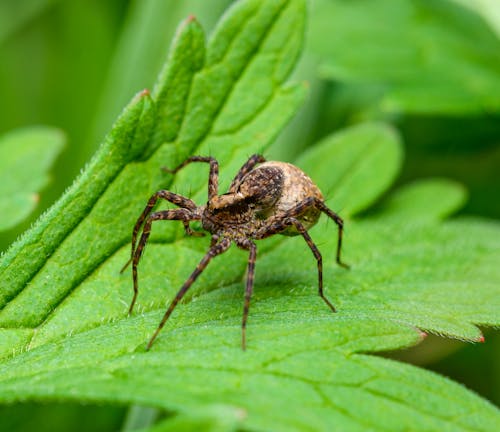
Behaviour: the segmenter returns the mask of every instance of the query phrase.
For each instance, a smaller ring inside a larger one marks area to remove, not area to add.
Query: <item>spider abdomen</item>
[[[247,174],[242,180],[239,191],[248,196],[253,193],[256,198],[256,212],[259,217],[266,219],[278,214],[285,214],[291,209],[302,203],[308,198],[313,197],[323,200],[323,196],[320,190],[306,174],[299,168],[289,163],[274,161],[264,163]],[[304,212],[296,217],[304,226],[307,230],[317,223],[321,211],[309,205],[304,207]],[[299,234],[295,226],[291,225],[279,234],[294,236]]]

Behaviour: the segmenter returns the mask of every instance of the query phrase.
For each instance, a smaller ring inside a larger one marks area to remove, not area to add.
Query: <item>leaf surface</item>
[[[392,183],[399,171],[403,155],[400,143],[400,138],[394,129],[384,124],[366,123],[332,135],[326,138],[303,154],[296,163],[311,174],[324,194],[327,201],[345,216],[352,215],[368,208]]]
[[[428,179],[415,181],[400,188],[397,191],[382,202],[376,214],[381,217],[386,221],[390,218],[393,223],[400,221],[406,223],[409,219],[413,222],[419,221],[424,222],[443,219],[462,207],[466,203],[467,193],[465,189],[461,184],[447,179],[432,178]]]
[[[381,94],[380,107],[385,111],[429,114],[479,114],[485,112],[498,113],[500,109],[500,69],[496,60],[500,51],[500,39],[482,18],[469,8],[450,1],[440,0],[431,2],[404,0],[395,3],[389,0],[379,0],[368,2],[345,2],[337,0],[320,0],[315,2],[311,18],[310,48],[321,58],[320,74],[331,79],[347,82],[369,83],[375,86]]]
[[[190,154],[213,154],[221,161],[221,192],[248,155],[266,148],[297,108],[303,96],[303,87],[284,83],[301,48],[305,4],[299,0],[276,2],[238,1],[220,23],[204,51],[203,32],[195,20],[188,20],[179,32],[168,63],[151,98],[144,92],[125,109],[100,152],[66,195],[2,259],[0,282],[5,306],[0,313],[0,346],[3,359],[0,365],[0,402],[58,399],[148,405],[176,414],[157,427],[161,430],[210,425],[231,430],[236,427],[251,430],[433,430],[493,430],[500,419],[498,410],[461,386],[433,373],[368,354],[411,346],[423,340],[422,329],[475,342],[483,337],[476,325],[498,325],[499,224],[473,219],[441,221],[458,206],[455,198],[436,197],[432,187],[420,189],[418,202],[435,204],[439,211],[407,224],[394,223],[390,216],[404,200],[404,193],[370,217],[355,219],[355,214],[373,204],[387,188],[400,167],[402,151],[399,136],[383,123],[355,127],[328,138],[297,161],[331,196],[328,203],[334,210],[346,209],[345,260],[353,266],[349,271],[334,265],[336,226],[324,220],[310,231],[324,256],[325,292],[340,311],[333,315],[317,295],[317,274],[313,256],[301,238],[275,237],[259,243],[255,290],[248,325],[248,350],[240,348],[242,301],[247,254],[234,248],[211,264],[179,305],[149,352],[144,350],[168,303],[204,253],[209,240],[184,237],[177,223],[157,224],[140,266],[140,294],[134,316],[126,317],[132,293],[130,275],[118,273],[130,253],[129,236],[133,224],[152,192],[162,187],[193,196],[200,204],[206,200],[207,167],[193,165],[174,177],[159,170],[164,165],[172,167]]]
[[[47,172],[62,149],[65,142],[65,137],[61,131],[53,128],[41,126],[37,127],[28,127],[12,131],[0,137],[0,231],[10,229],[25,219],[35,208],[39,200],[37,192],[44,188],[50,180]]]

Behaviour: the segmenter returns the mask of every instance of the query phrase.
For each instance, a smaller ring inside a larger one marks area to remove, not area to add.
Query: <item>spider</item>
[[[190,229],[190,222],[200,220],[203,228],[211,234],[210,248],[173,299],[145,349],[149,350],[176,306],[191,286],[213,258],[227,251],[232,243],[249,252],[242,322],[242,349],[246,350],[246,328],[250,302],[254,284],[254,272],[257,249],[254,240],[259,240],[277,234],[292,236],[301,235],[311,250],[317,262],[319,295],[334,313],[336,309],[323,293],[322,255],[308,233],[309,229],[317,222],[322,211],[338,225],[338,235],[336,261],[341,267],[350,268],[341,259],[343,224],[342,218],[326,206],[321,191],[304,172],[295,166],[288,163],[273,161],[266,162],[263,156],[255,154],[241,167],[231,184],[227,193],[218,195],[219,164],[214,157],[191,156],[173,170],[163,168],[164,171],[174,174],[187,165],[193,162],[209,163],[208,202],[204,205],[198,206],[190,199],[166,190],[161,190],[152,195],[133,228],[131,252],[131,256],[121,272],[132,262],[132,272],[134,292],[128,314],[132,313],[138,294],[138,277],[137,268],[145,246],[149,238],[153,222],[161,220],[181,220],[187,235],[205,235]],[[153,212],[153,208],[160,199],[173,203],[180,208]],[[136,240],[142,227],[142,233],[138,243]]]

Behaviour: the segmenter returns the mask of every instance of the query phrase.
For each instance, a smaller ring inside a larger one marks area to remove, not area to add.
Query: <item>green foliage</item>
[[[394,129],[383,124],[374,124],[367,123],[332,135],[324,139],[302,155],[299,162],[305,171],[313,173],[318,185],[328,199],[335,200],[331,203],[346,216],[358,213],[371,205],[391,184],[398,173],[402,160],[402,151],[398,134]]]
[[[369,83],[375,85],[380,95],[380,105],[384,110],[400,112],[458,114],[500,113],[500,68],[496,60],[500,47],[498,36],[484,23],[483,19],[449,0],[438,0],[430,2],[425,0],[403,0],[396,2],[389,0],[346,2],[338,0],[318,0],[314,2],[310,41],[312,50],[320,55],[322,76],[341,81]]]
[[[174,31],[179,21],[196,11],[196,16],[205,28],[213,26],[230,1],[226,0],[206,2],[195,0],[143,0],[132,2],[114,54],[110,65],[105,87],[101,96],[91,130],[90,143],[96,143],[108,129],[123,105],[127,103],[127,95],[138,89],[152,86],[163,64],[168,44],[174,36]],[[192,52],[197,55],[196,51]]]
[[[40,403],[34,402],[26,402],[13,405],[0,405],[0,413],[1,423],[0,430],[5,431],[27,432],[31,431],[46,432],[62,431],[85,432],[91,430],[95,432],[106,432],[112,430],[119,430],[126,408],[117,406],[112,407],[99,404],[85,406],[87,416],[81,417],[82,406],[79,402],[49,403],[45,401]]]
[[[55,0],[22,0],[18,2],[4,2],[0,3],[0,43],[7,38],[24,24],[38,14],[42,12],[49,7]]]
[[[382,211],[378,216],[392,220],[395,224],[399,221],[416,220],[423,222],[430,221],[434,219],[444,219],[448,216],[461,208],[466,200],[466,191],[462,185],[453,181],[439,178],[416,181],[400,188],[398,192],[390,196],[381,205]]]
[[[35,208],[39,200],[37,192],[44,188],[49,181],[47,172],[64,145],[65,138],[62,132],[53,128],[41,127],[32,127],[12,131],[0,137],[0,231],[10,229],[26,218]]]
[[[161,171],[161,166],[174,166],[191,154],[212,154],[220,160],[222,190],[250,154],[265,151],[302,102],[305,86],[285,82],[301,52],[306,8],[302,0],[267,2],[249,0],[237,2],[222,19],[207,43],[198,21],[190,17],[178,30],[168,61],[151,95],[141,91],[122,113],[94,158],[68,191],[0,260],[0,402],[61,400],[137,404],[159,408],[170,415],[148,430],[288,430],[494,430],[500,419],[498,409],[460,385],[428,371],[372,355],[415,345],[429,332],[469,341],[483,341],[478,325],[499,326],[499,224],[477,218],[446,219],[462,205],[465,194],[460,184],[440,179],[418,181],[391,194],[388,190],[401,168],[403,151],[400,135],[386,123],[364,123],[327,137],[294,161],[314,178],[326,195],[328,205],[346,217],[345,259],[353,267],[348,271],[335,265],[336,226],[323,220],[310,233],[324,255],[326,293],[340,311],[333,315],[318,296],[315,260],[301,238],[274,237],[259,244],[256,285],[249,319],[247,352],[240,350],[242,299],[246,255],[234,248],[211,264],[174,313],[149,353],[144,348],[169,302],[206,250],[207,239],[185,238],[178,223],[157,223],[140,267],[140,293],[135,314],[126,316],[132,293],[130,275],[118,273],[130,252],[130,230],[149,196],[162,187],[192,196],[201,204],[206,198],[207,168],[192,165],[174,177]]]
[[[161,421],[150,428],[142,432],[184,432],[195,431],[218,432],[229,432],[238,430],[238,426],[241,425],[241,420],[245,419],[245,414],[244,410],[230,406],[218,405],[210,405],[197,409],[193,409],[187,414],[178,414]]]

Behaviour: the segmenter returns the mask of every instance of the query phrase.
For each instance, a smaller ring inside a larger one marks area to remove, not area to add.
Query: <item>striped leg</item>
[[[323,289],[323,272],[322,255],[305,228],[300,221],[292,217],[286,217],[284,218],[275,218],[266,226],[257,231],[255,238],[258,239],[267,237],[280,232],[292,225],[296,227],[297,230],[302,236],[311,250],[317,262],[318,276],[318,292],[320,296],[334,313],[337,310],[324,294]]]
[[[336,258],[336,262],[341,266],[348,269],[349,265],[345,263],[341,260],[341,253],[343,233],[343,219],[337,214],[327,207],[323,201],[315,197],[307,198],[290,209],[285,214],[280,217],[276,217],[270,220],[269,224],[259,230],[258,233],[259,237],[254,238],[265,238],[269,236],[280,232],[279,228],[271,228],[275,222],[279,223],[286,218],[295,218],[299,219],[301,214],[309,208],[314,207],[324,213],[336,223],[338,227],[338,234]]]
[[[195,156],[191,156],[178,166],[172,170],[165,167],[161,169],[167,172],[174,174],[187,165],[193,162],[204,162],[210,164],[210,168],[208,184],[208,200],[218,195],[218,185],[219,167],[218,162],[215,158],[211,157]]]
[[[160,323],[148,344],[146,349],[149,350],[161,330],[177,305],[191,286],[206,267],[212,258],[225,252],[231,246],[231,241],[227,239],[223,239],[221,242],[211,247],[209,250],[199,263],[196,268],[180,289],[166,311]]]
[[[290,218],[289,220],[296,228],[303,237],[315,257],[317,262],[318,274],[318,292],[320,296],[330,308],[334,313],[336,310],[332,303],[325,297],[323,290],[323,273],[322,256],[319,250],[311,238],[304,226],[296,219]]]
[[[196,204],[190,199],[166,190],[160,190],[151,196],[145,208],[139,217],[134,227],[132,236],[131,253],[130,259],[125,264],[120,271],[121,274],[132,261],[134,256],[137,239],[137,235],[145,220],[151,212],[158,201],[161,199],[168,201],[182,208],[192,210],[196,210]]]
[[[233,180],[231,184],[229,189],[229,193],[234,193],[241,182],[244,176],[254,168],[256,164],[261,163],[266,161],[264,157],[258,154],[253,154],[241,168]]]
[[[343,219],[337,214],[327,207],[325,203],[321,200],[315,198],[314,204],[316,208],[320,210],[333,220],[338,226],[338,236],[337,245],[336,262],[341,266],[348,269],[349,265],[341,261],[341,252],[343,232]]]
[[[202,237],[206,235],[204,232],[195,231],[190,227],[189,222],[190,221],[183,221],[184,228],[186,235],[196,237]]]
[[[242,349],[245,350],[246,348],[246,328],[249,311],[251,297],[252,295],[254,283],[254,275],[257,249],[255,243],[248,241],[239,245],[242,248],[249,250],[249,254],[247,272],[247,277],[245,294],[243,314],[242,323]]]
[[[152,222],[159,220],[180,220],[185,221],[192,220],[193,216],[191,211],[187,209],[176,209],[172,210],[162,211],[152,213],[147,219],[144,225],[141,237],[131,259],[132,263],[132,270],[134,294],[129,309],[129,314],[132,313],[138,294],[138,280],[137,267],[145,246],[150,235]]]

